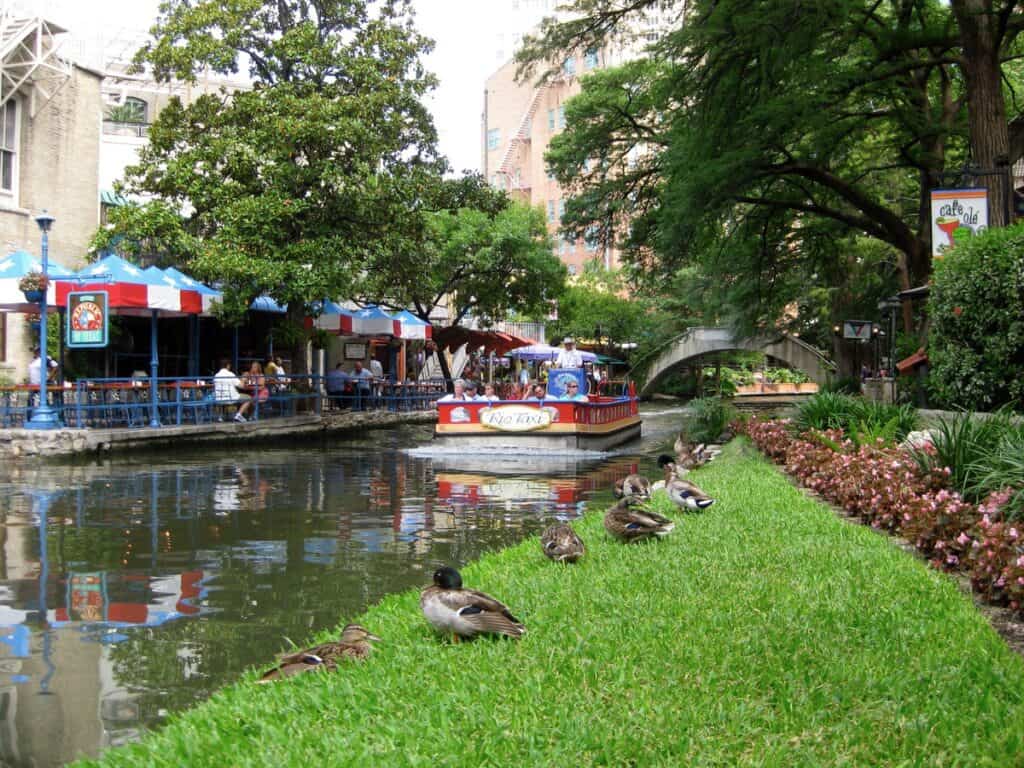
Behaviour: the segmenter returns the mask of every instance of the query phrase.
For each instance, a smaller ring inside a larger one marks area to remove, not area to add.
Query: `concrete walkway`
[[[243,423],[230,421],[197,425],[166,426],[157,428],[109,429],[63,429],[46,430],[0,429],[0,457],[15,459],[22,457],[52,457],[146,448],[153,448],[190,443],[194,444],[266,441],[304,436],[324,435],[377,428],[406,423],[433,423],[436,419],[436,410],[418,412],[352,411],[328,412],[320,416],[310,414]]]

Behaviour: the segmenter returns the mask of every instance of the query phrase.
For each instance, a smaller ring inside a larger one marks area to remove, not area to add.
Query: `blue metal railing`
[[[405,412],[433,409],[435,401],[445,394],[444,382],[394,382],[386,380],[370,380],[341,392],[327,392],[322,376],[288,375],[284,380],[265,376],[263,388],[244,386],[237,395],[217,390],[213,377],[203,378],[158,377],[154,396],[151,378],[101,378],[85,379],[47,389],[47,398],[63,425],[73,428],[137,428],[153,426],[196,425],[231,421],[246,402],[245,417],[250,422],[305,414],[319,416],[322,412],[346,409],[355,411],[374,410]],[[21,428],[38,405],[39,387],[21,385],[0,388],[0,428]]]

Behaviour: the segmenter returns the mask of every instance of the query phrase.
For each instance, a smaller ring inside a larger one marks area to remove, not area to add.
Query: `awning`
[[[353,329],[356,334],[370,336],[384,334],[399,337],[401,333],[401,323],[376,306],[371,305],[355,312],[353,319]]]
[[[21,278],[32,272],[42,272],[41,260],[24,251],[16,251],[0,260],[0,309],[7,311],[28,312],[39,312],[39,305],[27,302],[18,284]],[[51,279],[47,295],[50,311],[56,311],[56,279],[67,277],[74,273],[48,259],[48,275]]]
[[[180,289],[174,281],[159,270],[145,270],[115,255],[111,254],[84,268],[74,275],[75,279],[58,280],[56,284],[56,303],[61,306],[67,306],[69,292],[77,291],[105,291],[108,295],[108,306],[122,314],[148,314],[154,310],[166,315],[201,314],[203,306],[199,291]]]
[[[923,347],[918,349],[915,353],[897,363],[897,370],[901,373],[906,373],[912,370],[919,365],[925,364],[929,362],[928,355]]]
[[[111,190],[103,189],[100,193],[100,198],[101,204],[112,206],[124,206],[129,204],[128,199]]]
[[[458,326],[452,326],[436,332],[434,337],[440,347],[454,351],[464,344],[468,344],[469,348],[475,350],[483,347],[486,353],[493,352],[499,356],[505,356],[510,350],[532,344],[532,341],[511,334],[495,331],[483,331],[466,329]]]

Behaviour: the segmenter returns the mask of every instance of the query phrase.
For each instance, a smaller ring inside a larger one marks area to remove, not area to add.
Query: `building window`
[[[598,58],[598,53],[596,49],[592,48],[586,51],[584,57],[584,69],[587,70],[592,69],[597,67],[599,63]]]
[[[584,241],[585,247],[588,252],[595,252],[598,248],[598,240],[596,226],[589,226],[584,234]]]
[[[500,144],[500,128],[495,128],[487,130],[487,147],[488,151],[492,151],[498,149]]]
[[[565,109],[564,104],[558,107],[558,129],[564,129],[566,124],[565,119]]]
[[[548,221],[552,223],[555,219],[555,202],[552,200],[548,200],[547,205]]]
[[[550,181],[555,181],[556,177],[553,171],[549,168],[548,167],[547,174],[547,179]]]
[[[560,199],[558,205],[558,212],[559,220],[561,221],[565,214],[565,199]]]
[[[563,70],[565,75],[570,76],[574,75],[576,70],[576,65],[574,57],[569,57],[564,60],[563,65]]]
[[[555,114],[556,114],[554,109],[548,109],[548,127],[549,131],[553,132],[556,127],[556,119]]]
[[[148,106],[147,102],[141,99],[133,97],[129,97],[125,99],[123,107],[126,119],[122,122],[137,123],[144,123],[148,122]]]
[[[0,313],[0,361],[6,362],[7,358],[6,349],[7,351],[7,326],[6,321],[7,313]]]
[[[17,183],[18,121],[18,100],[11,98],[0,109],[0,192],[15,196]]]
[[[574,264],[569,264],[567,267],[568,274],[571,276],[575,276],[577,273],[577,266]]]

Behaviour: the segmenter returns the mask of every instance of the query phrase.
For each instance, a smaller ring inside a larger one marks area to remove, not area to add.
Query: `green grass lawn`
[[[96,764],[162,766],[560,766],[1000,766],[1024,766],[1024,662],[1010,651],[953,583],[869,529],[848,524],[798,490],[740,439],[696,478],[719,501],[707,514],[682,516],[670,537],[631,546],[612,541],[602,529],[600,509],[575,524],[589,547],[586,559],[574,567],[547,562],[535,538],[464,569],[465,583],[503,598],[530,630],[521,642],[484,639],[456,646],[432,633],[420,614],[415,592],[391,596],[360,619],[386,640],[366,665],[274,685],[254,686],[250,677],[173,721],[140,745],[110,751]]]

